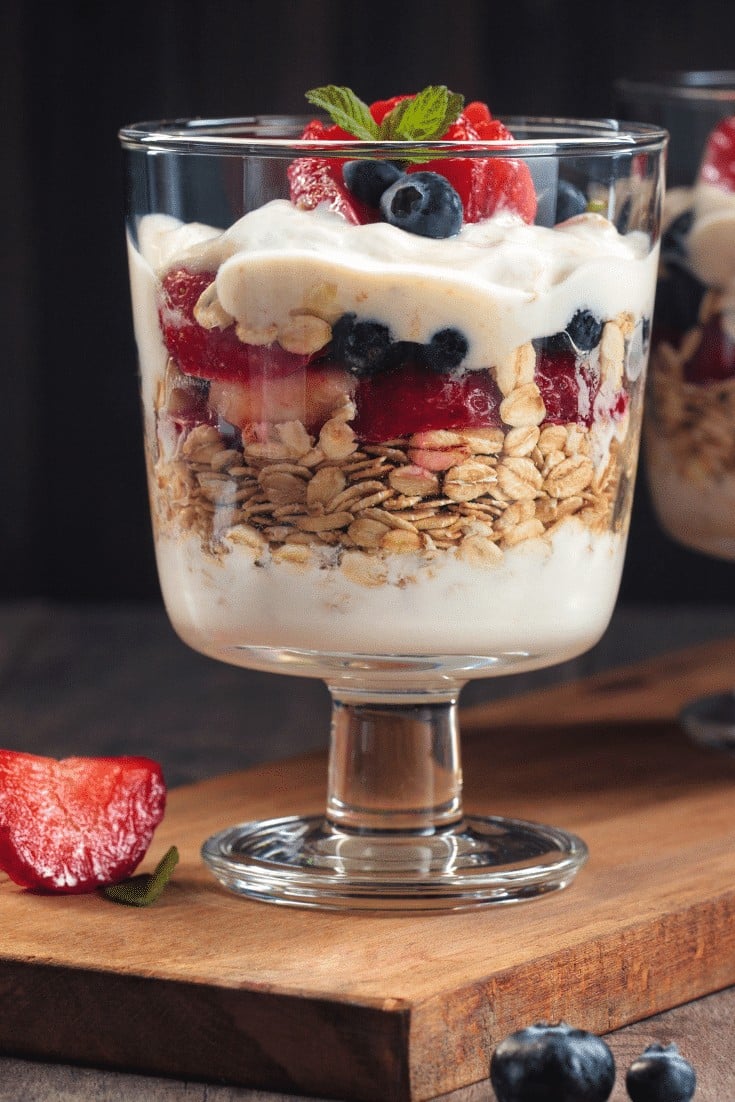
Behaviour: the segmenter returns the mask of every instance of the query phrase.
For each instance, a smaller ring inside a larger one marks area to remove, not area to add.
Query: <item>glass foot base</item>
[[[685,706],[680,713],[679,720],[683,728],[692,741],[710,748],[735,752],[735,690],[726,693],[709,696],[692,702]]]
[[[567,886],[587,858],[587,847],[581,839],[559,829],[517,819],[467,817],[453,827],[427,834],[349,833],[332,826],[321,817],[290,817],[237,825],[208,839],[201,850],[204,860],[225,888],[262,901],[316,908],[361,910],[458,910],[531,899]]]

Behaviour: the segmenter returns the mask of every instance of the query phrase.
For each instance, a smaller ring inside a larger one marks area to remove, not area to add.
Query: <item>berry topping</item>
[[[26,753],[0,750],[0,867],[16,883],[26,888],[59,893],[79,893],[93,890],[102,885],[118,882],[129,876],[143,858],[165,810],[166,790],[160,765],[144,757],[95,758],[74,757],[59,761]]]
[[[430,370],[441,373],[449,372],[460,366],[468,351],[469,345],[466,337],[458,330],[454,328],[447,328],[434,333],[428,345],[423,347],[421,355],[422,361]]]
[[[602,1039],[586,1031],[573,1028],[563,1022],[551,1025],[541,1022],[513,1033],[498,1045],[491,1059],[490,1077],[498,1102],[606,1102],[611,1093],[615,1078],[615,1066],[611,1051]]]
[[[415,95],[398,96],[366,105],[350,89],[330,85],[307,93],[307,100],[329,112],[334,124],[328,127],[316,119],[308,124],[303,138],[333,141],[357,139],[368,141],[398,140],[416,142],[441,139],[448,142],[513,142],[513,136],[483,103],[469,103],[463,111],[463,98],[442,86],[432,86]],[[410,174],[428,171],[445,177],[460,197],[466,222],[475,222],[489,217],[497,210],[512,210],[527,222],[534,222],[537,200],[530,171],[524,162],[510,158],[450,158],[408,164],[404,169]],[[347,183],[342,170],[343,160],[318,157],[297,159],[288,169],[292,202],[305,210],[321,205],[341,215],[349,222],[361,224],[376,221],[379,215],[372,188],[353,191],[348,172]]]
[[[264,345],[248,345],[238,339],[234,323],[224,328],[205,329],[196,322],[194,309],[201,295],[215,280],[215,272],[195,272],[185,268],[176,268],[167,273],[162,282],[159,316],[165,345],[179,370],[186,375],[215,380],[246,379],[275,374],[286,374],[296,371],[309,361],[310,356],[288,353],[276,343]]]
[[[380,202],[381,213],[388,223],[406,231],[425,237],[440,239],[456,235],[462,227],[463,211],[461,198],[445,177],[433,172],[422,171],[401,177],[383,193]]]
[[[722,324],[722,315],[713,315],[702,328],[700,342],[691,358],[684,366],[684,377],[687,382],[702,384],[718,382],[735,376],[735,341]]]
[[[587,198],[576,186],[563,178],[558,180],[555,214],[555,222],[559,223],[587,212]]]
[[[357,321],[355,313],[346,313],[334,324],[332,335],[333,345],[332,350],[334,358],[345,366],[353,375],[360,377],[384,369],[391,346],[391,331],[385,326],[375,321]]]
[[[343,163],[342,171],[344,182],[351,194],[370,207],[377,208],[384,191],[391,185],[397,181],[402,174],[402,170],[394,163],[389,161],[363,160],[356,160]]]
[[[424,431],[469,427],[490,427],[500,425],[499,408],[502,396],[489,371],[468,372],[460,377],[427,371],[421,364],[405,364],[400,372],[385,372],[359,381],[355,395],[357,414],[353,424],[357,437],[367,442],[377,443]]]
[[[680,1054],[677,1045],[672,1043],[666,1046],[655,1044],[648,1046],[642,1055],[635,1060],[628,1070],[626,1077],[626,1091],[633,1102],[688,1102],[693,1097],[696,1086],[696,1075],[693,1068]]]
[[[700,169],[700,181],[730,191],[735,191],[735,116],[731,116],[720,121],[708,138]]]

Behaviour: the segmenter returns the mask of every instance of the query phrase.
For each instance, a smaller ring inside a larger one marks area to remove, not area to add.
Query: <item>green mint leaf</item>
[[[329,114],[334,123],[353,136],[366,141],[376,140],[379,136],[379,129],[372,116],[367,105],[354,94],[351,89],[342,86],[328,85],[307,91],[306,97],[309,102]]]
[[[136,875],[120,883],[108,886],[102,889],[103,896],[116,903],[138,907],[149,906],[159,898],[167,884],[179,859],[177,847],[172,846],[161,859],[152,874],[142,874]]]
[[[464,96],[451,92],[443,85],[427,87],[413,98],[400,101],[384,120],[380,130],[380,137],[385,140],[422,141],[436,140],[442,137],[461,113],[464,106]]]

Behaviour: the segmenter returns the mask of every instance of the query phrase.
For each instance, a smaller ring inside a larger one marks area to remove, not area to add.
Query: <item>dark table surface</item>
[[[235,669],[195,654],[177,640],[158,604],[69,606],[39,602],[0,604],[0,746],[55,756],[141,754],[159,759],[171,787],[266,761],[326,747],[330,705],[326,689],[318,682]],[[602,642],[584,656],[548,670],[475,682],[463,690],[463,704],[517,694],[562,680],[569,680],[705,641],[735,635],[735,606],[620,606]],[[650,1041],[675,1041],[698,1070],[697,1102],[735,1101],[735,989],[730,989],[617,1031],[608,1038],[619,1067],[612,1102],[624,1102],[624,1070]],[[154,1102],[269,1102],[281,1096],[241,1088],[161,1079],[17,1059],[0,1056],[0,1100],[150,1100]],[[494,1096],[487,1081],[452,1094],[452,1102],[489,1102]]]

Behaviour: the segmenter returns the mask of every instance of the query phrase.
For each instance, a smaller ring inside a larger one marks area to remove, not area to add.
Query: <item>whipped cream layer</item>
[[[465,224],[457,236],[439,241],[411,234],[383,222],[355,227],[328,211],[301,211],[286,200],[275,200],[248,214],[223,233],[198,224],[182,225],[165,216],[151,215],[142,220],[139,231],[140,253],[151,270],[160,275],[175,265],[217,272],[216,287],[220,306],[244,328],[258,330],[273,324],[281,328],[297,314],[311,313],[331,323],[348,311],[389,326],[393,339],[428,343],[439,328],[458,328],[470,342],[464,368],[489,368],[526,341],[562,331],[577,309],[587,309],[607,319],[623,312],[651,316],[656,257],[645,234],[620,235],[610,222],[598,214],[584,214],[552,228],[528,225],[507,211],[480,223]]]

